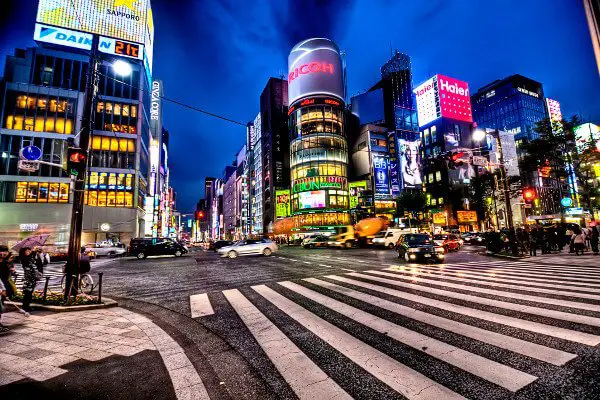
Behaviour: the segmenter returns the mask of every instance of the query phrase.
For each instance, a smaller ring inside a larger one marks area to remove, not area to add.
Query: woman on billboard
[[[422,184],[420,158],[419,152],[420,140],[410,142],[400,139],[399,141],[400,157],[402,164],[402,178],[404,183],[404,187],[413,187]]]

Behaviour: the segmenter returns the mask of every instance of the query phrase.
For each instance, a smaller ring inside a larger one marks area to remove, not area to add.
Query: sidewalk
[[[209,399],[206,390],[196,370],[179,344],[163,330],[146,317],[121,308],[113,308],[89,311],[58,313],[36,312],[28,318],[13,311],[3,315],[3,322],[11,331],[0,335],[0,398],[35,398],[39,396],[89,399],[100,398],[123,399],[143,398],[164,399]]]

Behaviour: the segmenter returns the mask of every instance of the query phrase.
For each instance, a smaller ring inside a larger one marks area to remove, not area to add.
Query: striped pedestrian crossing
[[[292,281],[285,280],[208,294],[215,307],[215,315],[208,317],[213,324],[219,317],[219,310],[239,319],[239,324],[225,324],[229,338],[235,333],[235,342],[255,342],[272,366],[268,368],[256,360],[254,367],[261,371],[276,371],[281,376],[274,382],[284,382],[297,397],[303,399],[342,398],[366,398],[361,382],[385,397],[394,392],[408,399],[509,398],[518,395],[553,393],[559,398],[577,396],[557,378],[570,373],[570,365],[591,352],[600,357],[600,296],[591,282],[566,285],[561,282],[572,282],[571,276],[540,277],[538,271],[520,263],[494,261],[442,265],[438,266],[403,264],[382,268],[315,276]],[[332,366],[330,360],[338,360],[340,367]],[[580,272],[568,271],[576,279]],[[273,383],[275,392],[282,389]]]

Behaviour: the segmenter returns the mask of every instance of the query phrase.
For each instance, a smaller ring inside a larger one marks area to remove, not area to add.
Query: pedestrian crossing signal
[[[69,174],[77,176],[85,171],[85,168],[87,160],[87,155],[85,151],[79,148],[71,147],[67,149],[67,170]]]

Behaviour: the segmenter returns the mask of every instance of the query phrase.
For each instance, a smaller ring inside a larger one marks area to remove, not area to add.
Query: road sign
[[[479,156],[473,156],[472,163],[477,166],[484,166],[487,164],[487,160],[485,157]]]
[[[39,168],[39,163],[34,161],[20,160],[18,162],[18,169],[21,170],[28,172],[34,172],[38,170]]]
[[[573,202],[572,198],[568,197],[565,197],[561,199],[561,205],[565,207],[571,207],[573,203]]]
[[[39,160],[42,156],[42,150],[38,147],[36,146],[30,145],[25,147],[20,150],[20,158],[29,161],[35,161]]]

